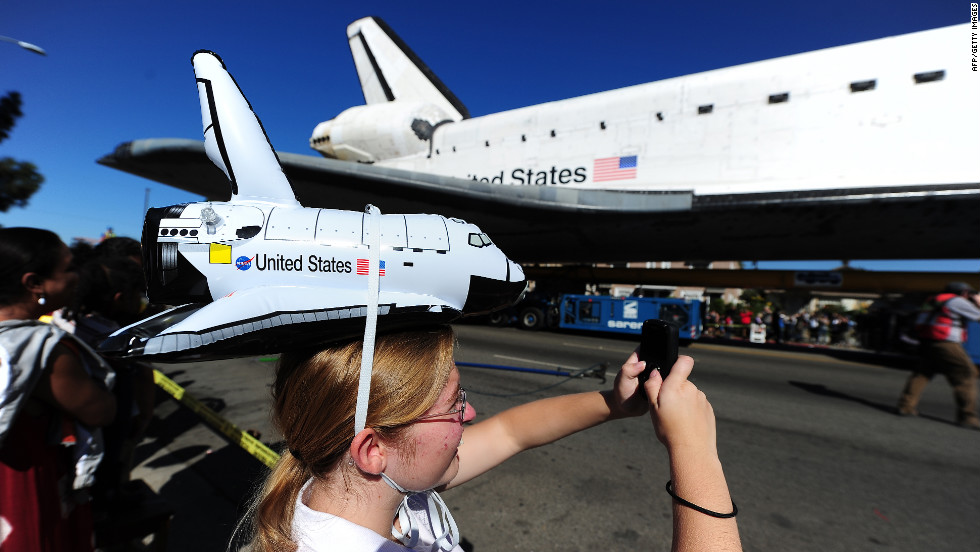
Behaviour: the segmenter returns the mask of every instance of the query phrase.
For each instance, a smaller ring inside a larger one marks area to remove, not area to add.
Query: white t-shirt
[[[337,516],[314,510],[306,505],[311,479],[305,483],[297,497],[292,525],[292,538],[298,545],[298,552],[321,552],[341,550],[348,552],[428,552],[435,539],[428,516],[426,499],[424,494],[411,495],[409,502],[410,512],[419,528],[419,541],[413,549],[385,538],[371,530]],[[457,543],[452,552],[463,552]]]

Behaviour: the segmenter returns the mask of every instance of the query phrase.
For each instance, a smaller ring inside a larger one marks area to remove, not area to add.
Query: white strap
[[[427,494],[429,519],[435,539],[431,551],[436,552],[451,552],[459,540],[459,530],[449,508],[438,493],[431,489]]]
[[[426,496],[427,506],[426,510],[431,531],[435,539],[431,545],[430,552],[451,552],[459,541],[459,532],[458,527],[448,507],[438,493],[432,489],[425,491],[413,492],[404,488],[382,472],[381,477],[388,485],[404,496],[396,512],[396,517],[399,527],[393,522],[391,530],[393,536],[408,548],[413,548],[418,544],[419,536],[419,529],[410,510],[409,502],[411,496],[420,494]]]
[[[419,536],[419,530],[410,511],[409,503],[411,492],[402,487],[384,473],[383,471],[380,476],[387,484],[398,492],[404,495],[402,500],[396,512],[396,518],[398,521],[398,527],[393,521],[391,529],[393,536],[407,547],[413,549],[418,542]]]
[[[365,428],[368,409],[373,364],[378,312],[380,284],[380,224],[381,214],[379,209],[371,204],[365,208],[369,235],[369,262],[367,304],[367,309],[363,342],[358,391],[355,413],[355,436]]]

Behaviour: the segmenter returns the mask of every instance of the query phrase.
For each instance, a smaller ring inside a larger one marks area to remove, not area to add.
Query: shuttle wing
[[[693,196],[690,191],[634,192],[547,187],[502,186],[470,180],[347,162],[312,156],[279,152],[280,160],[294,185],[300,202],[306,207],[328,207],[355,210],[369,198],[386,212],[438,211],[437,206],[445,205],[480,213],[502,215],[508,218],[517,213],[600,213],[611,214],[628,212],[647,213],[690,210]],[[228,200],[227,188],[217,181],[222,174],[211,166],[205,154],[206,144],[186,139],[146,139],[121,144],[114,152],[99,159],[100,164],[176,187],[215,200]],[[404,211],[390,205],[402,205],[410,199],[423,207],[414,211]],[[339,196],[341,208],[330,199]]]
[[[746,260],[975,258],[980,234],[980,184],[973,182],[917,186],[835,189],[807,192],[697,196],[683,190],[636,192],[573,189],[549,186],[506,186],[282,152],[278,155],[300,202],[306,206],[356,210],[371,202],[386,212],[437,212],[479,224],[513,260],[524,263],[545,262],[593,263],[644,260]],[[228,199],[227,179],[208,159],[202,142],[177,139],[149,139],[124,143],[98,163],[218,200]]]
[[[231,75],[227,72],[221,59],[213,52],[199,51],[192,57],[200,98],[207,156],[224,174],[231,186],[231,193],[236,199],[268,202],[289,205],[298,205],[291,187],[282,170],[278,159],[258,118]]]
[[[120,330],[100,347],[103,352],[127,357],[133,355],[165,361],[178,361],[266,354],[353,338],[363,334],[367,289],[339,289],[303,286],[261,286],[247,289],[206,304],[187,304],[175,307]],[[437,298],[404,292],[382,292],[379,297],[380,324],[388,330],[417,326],[421,317],[434,323],[445,323],[459,317],[459,310]]]

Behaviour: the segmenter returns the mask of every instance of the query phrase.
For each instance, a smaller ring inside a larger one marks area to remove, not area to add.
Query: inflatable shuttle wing
[[[232,198],[226,202],[206,202],[149,209],[143,228],[143,265],[151,303],[180,305],[115,332],[99,348],[107,356],[177,361],[275,353],[298,347],[310,347],[363,335],[369,303],[369,277],[378,278],[378,330],[382,331],[449,322],[461,316],[488,312],[516,302],[527,287],[521,267],[506,257],[480,228],[459,219],[423,214],[381,214],[373,207],[364,212],[303,207],[298,203],[256,116],[217,55],[199,51],[193,58],[201,103],[207,154],[232,184]]]
[[[278,204],[299,206],[289,182],[283,172],[276,154],[259,120],[220,58],[211,52],[199,51],[192,58],[199,93],[206,153],[211,161],[225,174],[231,185],[233,200],[267,201]]]

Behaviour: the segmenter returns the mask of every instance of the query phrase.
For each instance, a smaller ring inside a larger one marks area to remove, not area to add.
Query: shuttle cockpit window
[[[469,233],[469,245],[480,248],[492,245],[491,241],[487,235],[482,233]]]

